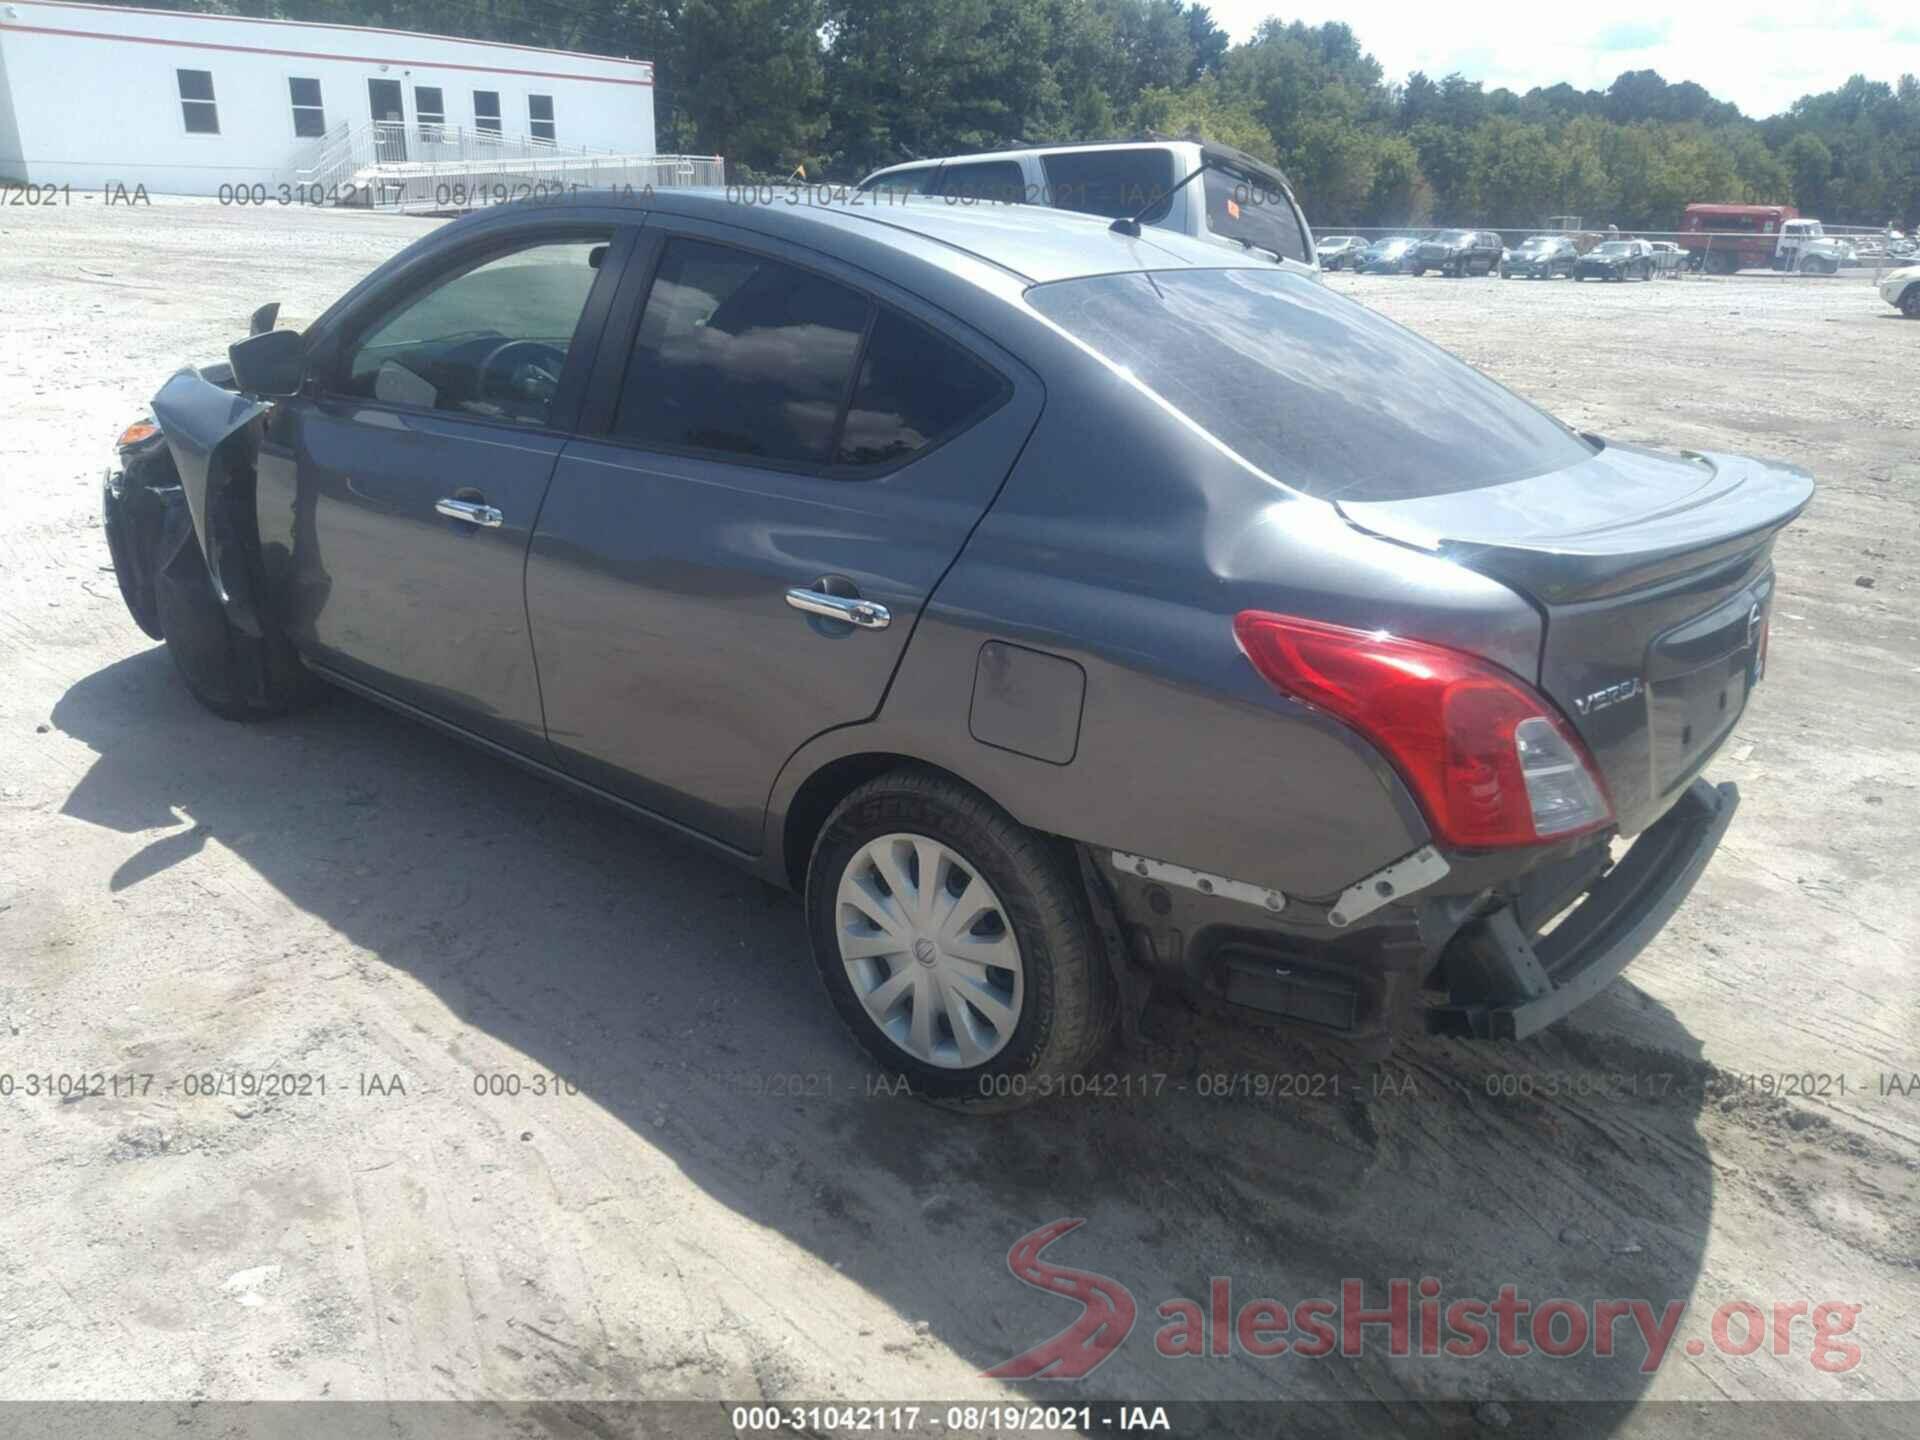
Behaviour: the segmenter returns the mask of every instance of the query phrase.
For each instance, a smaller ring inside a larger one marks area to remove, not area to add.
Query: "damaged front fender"
[[[256,420],[270,409],[267,404],[221,388],[189,367],[172,376],[153,399],[153,413],[172,456],[213,588],[235,629],[255,639],[264,634],[255,593],[257,522],[253,509],[253,483],[258,444]]]

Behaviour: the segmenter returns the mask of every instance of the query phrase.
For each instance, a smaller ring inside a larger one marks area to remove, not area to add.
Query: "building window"
[[[535,140],[552,144],[556,138],[556,132],[553,99],[550,95],[530,95],[528,99],[529,110],[530,136]]]
[[[416,121],[422,131],[421,140],[430,142],[440,140],[439,130],[445,123],[443,92],[440,87],[415,86]]]
[[[289,77],[289,82],[294,130],[297,137],[306,138],[322,137],[326,132],[320,80],[312,78]]]
[[[220,134],[211,71],[178,69],[176,73],[186,132],[196,134]]]
[[[501,131],[500,97],[498,92],[474,91],[475,130],[479,132],[499,135]]]

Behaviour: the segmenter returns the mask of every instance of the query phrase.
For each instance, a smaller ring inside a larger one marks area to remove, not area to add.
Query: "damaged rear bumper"
[[[1667,814],[1639,836],[1620,859],[1586,893],[1581,903],[1545,934],[1528,936],[1510,907],[1470,923],[1452,940],[1445,958],[1447,970],[1457,979],[1448,1003],[1425,1012],[1429,1032],[1489,1039],[1521,1039],[1536,1033],[1600,993],[1636,958],[1685,900],[1723,838],[1739,803],[1737,786],[1696,780]]]

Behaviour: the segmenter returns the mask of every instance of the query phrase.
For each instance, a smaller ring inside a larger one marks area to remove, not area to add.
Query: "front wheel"
[[[217,594],[183,503],[170,511],[159,552],[168,556],[154,578],[155,619],[163,641],[187,689],[201,705],[225,720],[254,721],[277,717],[311,703],[322,692],[320,682],[303,666],[289,641],[268,621],[260,635],[250,636],[237,627]]]
[[[1909,318],[1920,318],[1920,284],[1914,284],[1907,287],[1900,297],[1899,307],[1903,315]]]
[[[1062,843],[1029,831],[976,790],[929,772],[903,768],[862,785],[841,802],[821,832],[808,867],[806,902],[814,960],[836,1009],[857,1040],[884,1070],[906,1078],[915,1092],[949,1104],[1006,1108],[1058,1090],[1096,1057],[1111,1037],[1117,1018],[1117,994],[1072,856]]]

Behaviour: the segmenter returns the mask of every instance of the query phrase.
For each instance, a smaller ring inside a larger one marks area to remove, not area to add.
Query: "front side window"
[[[938,185],[939,195],[967,202],[978,201],[1013,204],[1023,203],[1027,196],[1024,173],[1018,161],[1002,160],[948,165],[941,173]]]
[[[679,238],[669,241],[659,262],[626,375],[613,429],[617,436],[644,444],[810,466],[831,463],[873,304],[856,291],[812,273],[732,247]]]
[[[1166,201],[1175,180],[1172,152],[1160,147],[1145,148],[1051,153],[1041,157],[1050,202],[1054,207],[1113,218],[1132,217],[1147,209],[1141,219],[1155,224],[1169,213]]]
[[[1302,492],[1328,500],[1376,501],[1445,494],[1497,485],[1568,467],[1590,457],[1591,450],[1567,429],[1467,364],[1302,272],[1271,268],[1118,274],[1042,284],[1026,292],[1029,303],[1268,475]]]
[[[498,92],[474,91],[475,130],[496,135],[501,134],[501,121],[500,98]]]
[[[1287,259],[1305,261],[1309,255],[1305,233],[1291,197],[1278,184],[1210,165],[1198,182],[1204,189],[1208,228],[1212,233]]]
[[[366,334],[351,354],[340,387],[350,395],[391,404],[533,425],[547,425],[576,327],[598,273],[609,235],[534,244],[471,266],[415,298]]]
[[[326,131],[320,81],[314,78],[290,77],[289,85],[294,131],[297,137],[310,138],[323,136]]]
[[[556,130],[553,98],[548,95],[530,95],[528,99],[529,113],[529,135],[536,140],[552,144],[556,138]]]
[[[211,71],[180,69],[175,72],[186,132],[194,134],[219,134],[218,114]]]

